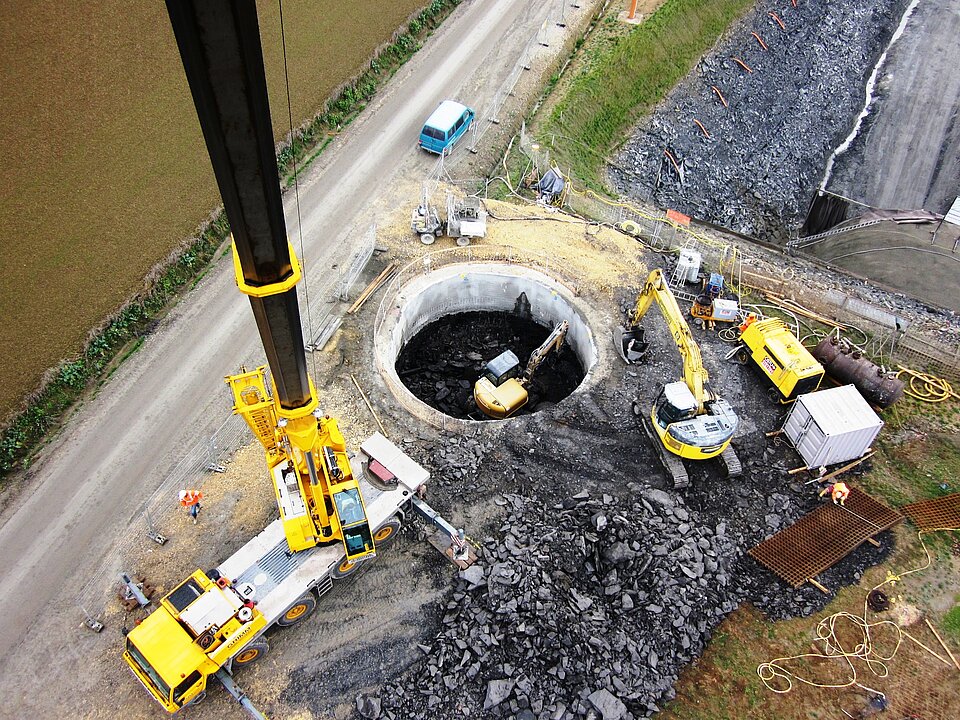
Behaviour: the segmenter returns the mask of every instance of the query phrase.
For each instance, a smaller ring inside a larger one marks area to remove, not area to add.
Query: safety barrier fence
[[[730,288],[739,295],[754,291],[767,292],[791,299],[817,314],[834,319],[840,323],[853,325],[864,332],[866,349],[875,361],[891,365],[898,363],[940,375],[952,381],[960,381],[960,341],[936,341],[903,318],[884,309],[836,290],[823,291],[798,281],[792,268],[772,270],[769,264],[747,254],[740,247],[710,236],[686,225],[668,212],[642,208],[632,203],[613,201],[588,190],[581,190],[567,177],[568,188],[562,199],[563,207],[574,214],[620,228],[639,238],[651,249],[662,252],[678,252],[682,249],[692,249],[700,253],[705,266],[722,274]],[[525,124],[519,134],[520,147],[540,176],[552,167],[549,150],[528,133]]]
[[[547,49],[556,44],[564,42],[567,37],[564,30],[573,11],[581,8],[580,4],[566,0],[551,0],[546,15],[534,34],[529,39],[519,57],[491,100],[478,114],[471,137],[470,150],[475,152],[479,142],[491,127],[504,121],[503,110],[508,98],[512,96],[523,74],[532,73],[535,77],[531,86],[542,87],[547,78],[553,71],[563,53],[552,53],[552,60]]]
[[[205,483],[212,473],[225,471],[225,464],[230,456],[250,441],[249,428],[240,416],[230,414],[210,436],[199,439],[185,451],[181,459],[161,481],[154,492],[145,500],[127,523],[129,538],[148,537],[157,542],[170,538],[173,526],[172,519],[177,511],[183,511],[179,504],[179,491],[189,489],[202,491]],[[115,596],[119,583],[118,574],[121,567],[106,560],[78,591],[75,602],[87,620],[96,620],[102,616],[108,602]]]
[[[347,238],[342,238],[342,246],[355,248],[348,260],[340,265],[340,271],[334,283],[328,279],[314,297],[319,297],[323,312],[314,313],[317,307],[316,301],[309,305],[310,310],[307,314],[309,324],[306,347],[308,351],[321,350],[342,323],[342,317],[354,286],[373,256],[377,237],[377,229],[375,224],[370,224],[358,242],[354,242]]]

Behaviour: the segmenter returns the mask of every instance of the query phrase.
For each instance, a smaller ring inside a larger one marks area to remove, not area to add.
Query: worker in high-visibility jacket
[[[850,493],[850,490],[846,484],[842,482],[836,482],[823,489],[820,493],[821,497],[829,493],[831,496],[834,504],[838,504],[843,506]]]
[[[189,513],[195,525],[201,508],[201,501],[204,495],[198,490],[187,490],[181,490],[179,494],[179,500],[181,505],[189,509]]]

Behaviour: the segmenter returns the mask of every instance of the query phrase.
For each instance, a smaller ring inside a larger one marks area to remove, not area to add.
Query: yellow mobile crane
[[[683,360],[683,380],[662,385],[643,425],[657,450],[661,460],[671,477],[675,488],[688,487],[689,477],[680,458],[703,460],[720,456],[726,467],[728,476],[735,477],[741,473],[741,465],[730,443],[738,425],[738,418],[732,406],[709,388],[708,373],[702,362],[701,354],[674,296],[668,286],[660,269],[655,269],[650,273],[643,289],[638,296],[626,336],[642,341],[643,334],[639,324],[655,299],[659,305]],[[635,402],[633,408],[636,415],[644,415],[644,410]]]
[[[546,357],[553,351],[559,351],[566,337],[570,324],[564,320],[557,324],[545,341],[532,352],[522,376],[518,377],[519,373],[519,358],[510,350],[505,351],[485,365],[482,376],[476,382],[474,388],[474,397],[476,405],[483,413],[492,418],[501,419],[509,417],[525,406],[528,400],[527,386]]]
[[[127,635],[124,659],[145,689],[170,713],[204,698],[209,678],[216,677],[254,718],[264,718],[232,680],[232,670],[263,657],[269,648],[263,634],[273,626],[286,627],[305,620],[335,581],[352,573],[398,530],[405,509],[413,509],[453,539],[447,555],[462,568],[475,559],[462,535],[417,496],[430,474],[379,433],[360,444],[360,454],[350,455],[336,421],[319,411],[317,395],[307,371],[296,288],[302,272],[286,236],[260,42],[255,0],[167,0],[168,10],[233,236],[233,256],[238,288],[249,297],[272,376],[273,394],[269,393],[265,366],[228,377],[236,413],[242,415],[263,447],[281,516],[211,571],[196,570],[161,600],[157,608]]]

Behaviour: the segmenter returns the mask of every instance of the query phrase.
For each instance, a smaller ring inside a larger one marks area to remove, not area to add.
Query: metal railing
[[[153,493],[144,501],[128,523],[129,532],[133,535],[145,536],[160,544],[170,538],[175,513],[184,511],[179,504],[179,492],[186,489],[201,490],[212,472],[224,472],[229,457],[251,440],[248,427],[240,416],[230,414],[211,435],[200,439],[184,453],[177,465],[163,478]],[[102,618],[108,601],[114,596],[118,583],[119,567],[106,561],[77,592],[75,602],[88,622],[95,622]]]

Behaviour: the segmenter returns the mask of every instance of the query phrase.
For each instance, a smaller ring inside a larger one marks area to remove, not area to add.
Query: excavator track
[[[650,420],[646,416],[640,415],[641,424],[652,445],[655,449],[661,462],[671,479],[674,489],[683,489],[689,486],[689,476],[686,468],[682,460],[665,449],[650,424]],[[635,414],[638,408],[634,406]]]
[[[728,445],[726,449],[720,454],[719,459],[725,470],[727,478],[734,478],[742,476],[742,464],[735,450],[732,445]]]

